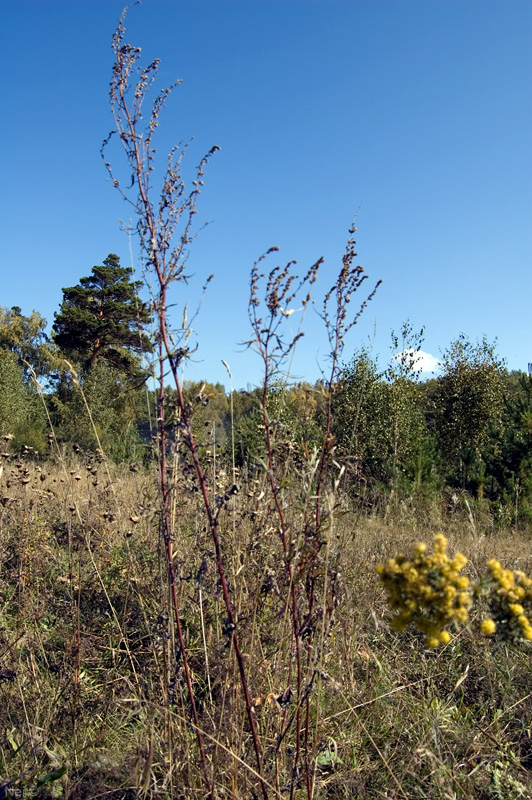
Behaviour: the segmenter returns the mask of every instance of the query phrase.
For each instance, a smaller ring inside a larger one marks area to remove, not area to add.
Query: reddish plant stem
[[[195,728],[196,736],[206,784],[210,798],[214,797],[212,784],[208,773],[207,762],[194,695],[187,655],[180,618],[176,586],[176,579],[173,561],[172,544],[172,535],[170,522],[169,493],[166,476],[166,443],[164,413],[164,360],[161,340],[159,348],[160,364],[160,376],[158,421],[160,452],[160,473],[162,504],[162,532],[165,548],[169,586],[171,594],[179,646]],[[164,314],[159,317],[161,325],[165,324]]]
[[[332,396],[340,342],[340,333],[336,326],[335,337],[335,344],[332,356],[333,360],[328,388],[326,425],[317,476],[314,525],[315,523],[315,537],[320,537],[321,518],[321,502],[322,488],[328,455],[331,448]],[[307,797],[311,800],[312,796],[312,776],[308,761],[310,718],[310,695],[306,698],[305,721],[305,765]],[[314,555],[310,579],[310,592],[308,598],[308,613],[311,618],[314,609],[315,595],[316,559],[321,543],[317,540],[317,549]],[[307,651],[307,682],[310,682],[312,648],[313,644],[313,634],[311,629]]]
[[[187,435],[186,443],[190,451],[201,490],[205,510],[216,553],[216,562],[237,661],[255,753],[263,798],[267,800],[267,786],[262,774],[262,759],[249,688],[226,577],[218,532],[217,518],[210,504],[204,475],[199,459],[177,370],[178,364],[170,346],[166,313],[167,305],[167,290],[170,283],[182,278],[181,257],[190,240],[190,231],[204,165],[216,147],[200,163],[195,188],[186,200],[177,204],[180,193],[173,195],[177,179],[176,167],[170,155],[167,176],[162,195],[165,201],[156,215],[149,194],[152,153],[151,137],[158,124],[158,114],[170,89],[156,97],[145,138],[137,130],[138,119],[142,119],[140,107],[157,69],[157,62],[153,62],[141,75],[134,94],[133,113],[128,105],[127,89],[139,51],[122,44],[124,28],[124,10],[113,40],[116,61],[111,90],[111,104],[118,132],[134,175],[138,196],[134,203],[121,188],[121,193],[134,206],[139,218],[139,229],[142,250],[146,253],[148,268],[156,274],[158,283],[157,310],[159,329],[159,349],[160,371],[159,406],[160,473],[162,502],[162,533],[165,544],[168,575],[177,632],[200,753],[209,797],[213,797],[213,788],[208,775],[207,764],[192,687],[188,662],[180,621],[172,553],[172,533],[170,521],[170,502],[171,490],[167,483],[166,470],[164,407],[164,362],[168,360],[175,383],[182,419]],[[172,233],[181,215],[185,216],[184,228],[177,248],[170,252],[168,230]],[[164,208],[170,209],[165,220]],[[113,179],[115,187],[119,188],[119,182]],[[105,164],[113,177],[110,164]],[[165,235],[157,237],[161,229]]]
[[[182,388],[177,369],[177,365],[172,353],[168,339],[165,316],[160,314],[160,324],[161,342],[164,346],[172,373],[178,396],[178,401],[183,423],[187,432],[187,445],[192,457],[202,496],[205,510],[215,550],[216,562],[227,616],[232,633],[232,642],[237,660],[241,684],[243,689],[248,720],[250,726],[262,792],[264,800],[268,799],[267,786],[263,779],[262,758],[253,710],[253,706],[248,684],[247,675],[237,632],[237,623],[232,606],[229,590],[226,578],[218,530],[218,524],[210,502],[204,473],[199,459],[196,445],[182,392]]]
[[[291,614],[296,660],[297,699],[296,724],[296,745],[294,765],[297,769],[300,759],[301,711],[300,699],[301,695],[301,660],[299,634],[299,619],[295,586],[286,533],[286,525],[283,510],[279,498],[279,490],[275,483],[273,456],[273,450],[266,404],[269,381],[268,360],[268,352],[264,351],[264,359],[266,367],[264,378],[262,400],[262,412],[266,435],[266,442],[268,462],[268,478],[279,521],[281,542],[282,542],[285,564],[289,581]],[[294,798],[295,784],[292,780],[290,798]]]

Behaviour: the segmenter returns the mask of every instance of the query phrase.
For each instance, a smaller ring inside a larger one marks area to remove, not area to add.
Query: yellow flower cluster
[[[490,615],[481,625],[481,629],[484,634],[493,634],[496,630],[503,639],[515,639],[524,638],[532,641],[532,580],[523,572],[519,570],[514,571],[503,568],[496,559],[492,559],[487,563],[490,571],[489,588],[487,598]]]
[[[458,552],[452,559],[447,554],[447,539],[441,533],[434,536],[434,549],[432,553],[427,552],[427,545],[421,542],[415,545],[413,555],[409,560],[402,553],[380,565],[377,569],[387,593],[390,606],[398,612],[392,623],[396,630],[401,631],[411,622],[424,634],[426,643],[431,648],[449,642],[451,637],[445,627],[454,621],[465,622],[468,618],[468,610],[472,602],[469,580],[466,576],[460,574],[467,562],[465,556]]]

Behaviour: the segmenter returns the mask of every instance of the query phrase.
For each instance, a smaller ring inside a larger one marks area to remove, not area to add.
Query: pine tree
[[[141,354],[152,350],[151,342],[144,329],[151,319],[148,309],[138,298],[138,292],[141,282],[131,280],[132,269],[120,267],[118,256],[109,253],[102,266],[94,266],[90,276],[82,278],[77,286],[63,289],[63,301],[59,312],[55,316],[53,335],[55,343],[65,355],[80,363],[87,372],[91,371],[97,363],[102,361],[133,379],[137,379],[142,376],[139,358]]]

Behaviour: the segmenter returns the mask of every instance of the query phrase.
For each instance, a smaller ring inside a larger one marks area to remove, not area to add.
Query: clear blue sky
[[[357,211],[359,263],[383,286],[346,343],[345,359],[370,338],[382,365],[389,357],[390,331],[409,318],[415,328],[426,327],[424,350],[437,357],[461,331],[474,340],[483,336],[499,340],[498,351],[512,369],[525,369],[532,358],[532,2],[526,0],[147,0],[127,13],[127,40],[143,48],[143,59],[161,58],[160,85],[182,78],[161,119],[160,152],[164,157],[172,143],[194,137],[190,150],[191,166],[215,143],[222,148],[209,165],[197,219],[212,222],[199,236],[188,265],[195,278],[173,295],[175,324],[180,324],[184,301],[193,307],[206,275],[215,274],[195,326],[199,351],[184,376],[228,382],[221,358],[230,364],[236,389],[260,381],[260,362],[237,345],[249,336],[247,313],[250,266],[270,245],[280,246],[279,264],[295,258],[302,272],[321,255],[326,258],[316,297],[328,290],[338,272],[350,222]],[[112,123],[107,97],[112,61],[110,42],[123,0],[2,0],[1,8],[2,118],[1,305],[40,311],[51,324],[62,298],[61,288],[74,285],[111,251],[129,266],[129,249],[118,220],[129,220],[131,212],[108,182],[98,150]],[[305,323],[308,333],[295,356],[294,373],[315,381],[328,348],[319,317],[308,311]]]

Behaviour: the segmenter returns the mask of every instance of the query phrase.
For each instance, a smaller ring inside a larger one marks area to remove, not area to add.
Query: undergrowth
[[[204,786],[191,723],[191,708],[182,666],[172,662],[171,605],[167,589],[156,474],[73,458],[64,466],[5,456],[1,488],[0,679],[0,772],[10,791],[43,797],[203,797]],[[522,644],[489,642],[474,625],[453,631],[450,641],[438,650],[427,649],[423,637],[414,632],[395,633],[375,568],[395,548],[409,550],[417,537],[403,527],[384,525],[376,518],[357,519],[347,505],[341,507],[330,540],[329,560],[336,573],[336,607],[310,691],[314,797],[516,798],[530,796],[532,760],[530,649]],[[289,786],[295,744],[296,674],[287,670],[293,645],[282,546],[274,528],[271,503],[264,502],[267,474],[260,479],[242,480],[241,490],[226,501],[231,524],[224,529],[227,578],[239,630],[269,796],[284,797]],[[172,515],[176,588],[199,721],[217,797],[252,797],[258,790],[238,671],[210,543],[197,494],[186,483],[186,465],[176,465],[173,479],[182,487]],[[506,563],[530,573],[531,561],[524,534],[485,536],[474,531],[449,530],[449,541],[471,556],[465,570],[473,580],[485,572],[485,562],[495,550]],[[295,517],[303,512],[297,488],[284,489]],[[295,786],[294,797],[306,796],[306,786]]]

